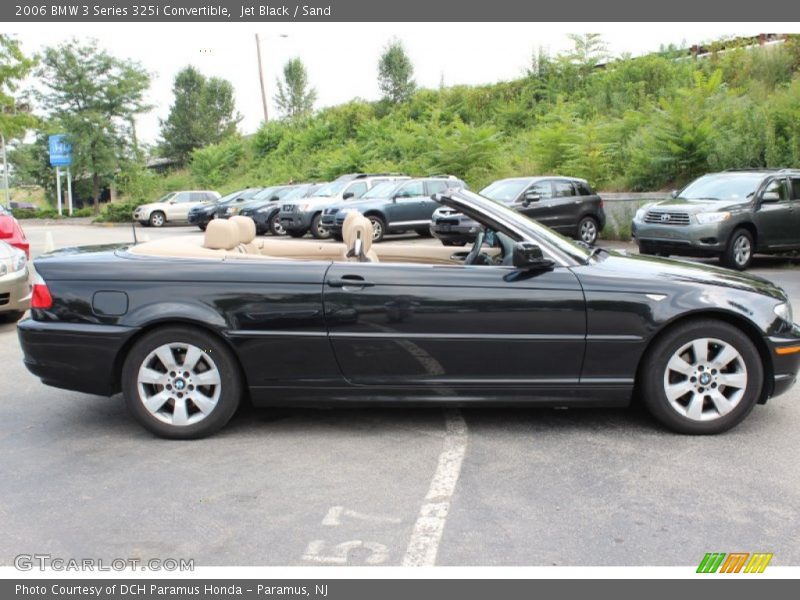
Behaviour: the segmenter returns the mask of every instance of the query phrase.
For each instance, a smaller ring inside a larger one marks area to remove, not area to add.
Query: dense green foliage
[[[283,116],[290,119],[296,119],[304,117],[311,113],[316,97],[316,90],[309,86],[308,75],[305,67],[300,57],[288,60],[283,69],[283,80],[277,78],[276,85],[278,91],[274,98],[276,105]]]
[[[210,144],[218,143],[235,134],[237,123],[242,119],[235,109],[234,93],[232,85],[226,80],[214,77],[207,78],[191,65],[178,72],[174,80],[173,87],[174,100],[167,119],[161,122],[161,133],[163,140],[161,147],[161,155],[176,159],[182,164],[186,163],[192,151],[202,148]]]
[[[49,119],[48,127],[66,134],[73,147],[73,173],[91,181],[93,201],[97,211],[102,186],[112,181],[121,164],[135,158],[135,150],[132,146],[131,124],[136,114],[145,111],[144,94],[149,87],[150,77],[137,63],[114,57],[99,48],[94,40],[84,43],[75,40],[59,46],[45,49],[38,75],[44,87],[38,98]]]
[[[35,117],[26,110],[27,102],[19,97],[19,85],[35,65],[35,61],[22,53],[16,39],[5,34],[0,34],[0,131],[7,141],[11,140],[22,135],[30,127],[36,123]]]
[[[463,178],[475,188],[504,176],[557,173],[584,177],[600,189],[653,190],[679,185],[704,172],[729,168],[800,166],[800,45],[795,37],[780,45],[762,48],[733,48],[701,58],[688,57],[685,52],[668,51],[637,58],[624,58],[597,66],[598,43],[583,36],[573,52],[554,58],[538,53],[524,79],[479,87],[458,86],[439,90],[419,90],[404,103],[355,101],[323,110],[300,122],[281,121],[268,123],[250,138],[208,148],[196,154],[195,182],[219,186],[223,192],[245,185],[304,180],[325,180],[350,171],[390,171],[417,174],[448,172]]]

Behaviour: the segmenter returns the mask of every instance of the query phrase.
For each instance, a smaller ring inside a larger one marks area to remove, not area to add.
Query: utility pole
[[[257,32],[255,36],[257,51],[258,65],[260,85],[262,99],[264,119],[265,124],[268,120],[268,114],[267,101],[264,80],[262,65],[261,51],[259,34]]]

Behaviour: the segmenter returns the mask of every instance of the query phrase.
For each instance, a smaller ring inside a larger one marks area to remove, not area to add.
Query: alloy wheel
[[[159,346],[149,354],[141,364],[137,377],[137,387],[139,399],[149,413],[164,423],[175,426],[187,426],[200,422],[213,412],[219,400],[221,391],[221,377],[218,368],[209,355],[198,347],[188,343],[170,343]]]
[[[597,237],[597,227],[595,223],[592,219],[585,219],[580,226],[580,237],[582,241],[586,243],[591,245],[596,241]]]
[[[383,226],[380,220],[376,219],[370,217],[369,219],[372,224],[373,230],[373,241],[378,241],[382,238],[383,234]]]
[[[748,237],[744,235],[740,235],[734,242],[733,253],[733,258],[737,265],[742,266],[746,265],[749,261],[752,250],[752,246]]]
[[[272,219],[270,225],[271,230],[274,235],[279,236],[284,236],[288,233],[282,224],[281,224],[279,219],[279,215],[276,214]]]
[[[663,384],[665,393],[671,407],[680,415],[695,421],[708,421],[720,418],[727,414],[738,405],[744,396],[748,381],[747,369],[741,353],[730,343],[714,338],[699,338],[685,344],[674,353],[668,362],[664,374]]]

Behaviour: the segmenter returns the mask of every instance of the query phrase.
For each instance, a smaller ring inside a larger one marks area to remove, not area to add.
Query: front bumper
[[[216,214],[215,212],[205,213],[207,212],[200,212],[196,213],[189,213],[187,220],[189,224],[196,225],[208,225],[209,222],[215,218]]]
[[[7,312],[25,312],[30,306],[32,287],[30,280],[30,276],[29,267],[26,266],[23,270],[10,273],[0,277],[0,313]]]
[[[794,324],[792,329],[788,334],[767,337],[766,341],[772,361],[773,373],[772,390],[767,389],[762,401],[770,397],[775,397],[786,392],[795,384],[800,366],[800,325]]]
[[[55,387],[98,395],[111,395],[119,391],[119,379],[121,364],[117,359],[122,349],[138,329],[134,328],[104,325],[49,322],[35,321],[29,318],[18,323],[17,330],[25,366],[45,384]]]
[[[308,212],[304,212],[298,211],[288,212],[281,210],[279,214],[279,220],[281,224],[285,229],[295,231],[304,231],[309,229],[314,215],[320,211]]]
[[[430,226],[431,233],[437,238],[445,242],[458,243],[470,243],[475,241],[478,232],[481,226],[474,222],[471,224],[455,224],[444,222],[432,222]]]
[[[718,255],[724,251],[727,241],[730,227],[725,224],[717,223],[705,224],[691,223],[687,225],[664,225],[632,220],[632,235],[640,246],[645,246],[649,249],[667,251],[671,253],[692,256],[707,256]]]

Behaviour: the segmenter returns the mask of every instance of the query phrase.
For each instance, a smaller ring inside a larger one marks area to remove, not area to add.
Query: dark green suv
[[[647,205],[637,211],[632,224],[632,232],[642,254],[698,256],[718,256],[723,264],[734,269],[743,270],[749,266],[755,253],[778,253],[800,249],[800,170],[774,169],[732,171],[703,175],[678,192],[673,192],[671,199]]]

